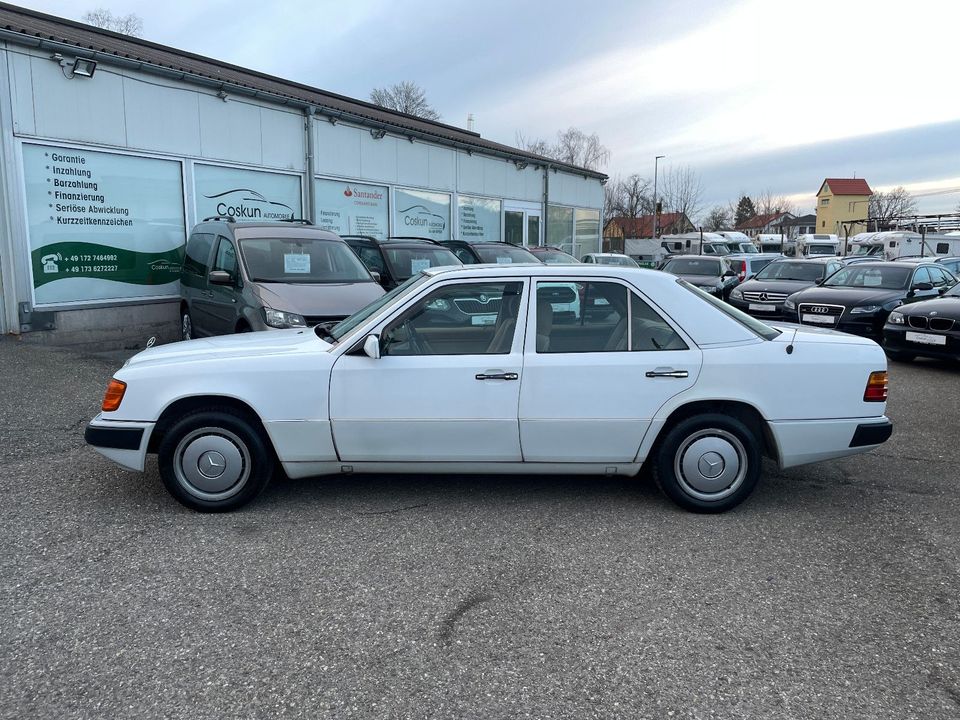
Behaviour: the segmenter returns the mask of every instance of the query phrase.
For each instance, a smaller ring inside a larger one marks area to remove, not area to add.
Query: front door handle
[[[648,378],[666,377],[675,378],[687,378],[689,375],[688,371],[684,370],[677,370],[669,369],[659,370],[648,371],[644,374]]]
[[[518,380],[519,377],[518,373],[512,372],[506,372],[488,371],[486,372],[476,374],[475,378],[478,380]]]

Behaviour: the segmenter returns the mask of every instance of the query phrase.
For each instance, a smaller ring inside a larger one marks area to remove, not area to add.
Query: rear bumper
[[[99,453],[128,469],[139,471],[144,469],[149,440],[154,424],[146,422],[121,422],[103,419],[102,414],[96,416],[87,426],[84,433],[85,441]]]
[[[873,418],[856,418],[821,420],[771,421],[769,425],[776,444],[780,467],[785,468],[862,453],[878,446],[887,440],[892,434],[892,423],[884,416]]]

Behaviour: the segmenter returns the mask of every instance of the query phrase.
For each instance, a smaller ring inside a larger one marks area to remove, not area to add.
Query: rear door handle
[[[488,371],[486,372],[476,374],[475,378],[478,380],[518,380],[519,377],[518,373],[512,372],[504,372]]]
[[[687,378],[689,375],[688,371],[682,370],[665,369],[659,370],[649,371],[644,374],[648,378],[666,377],[675,378]]]

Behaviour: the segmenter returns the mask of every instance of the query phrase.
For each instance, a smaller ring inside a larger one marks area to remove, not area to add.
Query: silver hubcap
[[[190,340],[192,337],[192,323],[189,314],[184,313],[182,317],[182,340]]]
[[[742,443],[735,435],[721,429],[705,429],[692,434],[680,446],[675,456],[674,471],[680,485],[686,493],[698,499],[710,501],[720,500],[734,493],[745,480],[748,464],[746,451]]]
[[[250,458],[248,450],[242,440],[230,431],[219,428],[200,428],[189,433],[178,443],[174,456],[174,470],[177,479],[186,491],[198,498],[211,501],[227,499],[240,491],[248,479],[250,472]]]

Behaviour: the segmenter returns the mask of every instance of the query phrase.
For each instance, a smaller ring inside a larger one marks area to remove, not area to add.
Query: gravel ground
[[[163,491],[153,459],[144,475],[127,473],[83,445],[82,429],[97,407],[117,357],[83,355],[2,340],[0,360],[14,380],[0,386],[0,523],[0,590],[3,612],[0,628],[0,716],[8,718],[897,718],[960,718],[960,421],[960,367],[926,361],[893,365],[890,410],[896,434],[879,452],[781,472],[770,464],[755,495],[733,513],[702,517],[676,510],[645,479],[364,476],[275,482],[252,506],[228,515],[200,515],[182,508]]]

